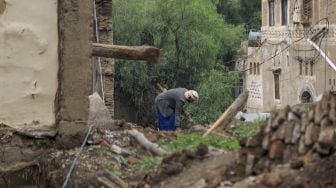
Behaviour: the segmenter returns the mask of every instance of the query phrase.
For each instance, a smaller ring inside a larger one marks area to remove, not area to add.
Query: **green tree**
[[[200,123],[210,123],[215,121],[225,110],[232,103],[234,99],[234,92],[233,88],[237,85],[238,79],[238,74],[235,72],[231,72],[227,71],[225,67],[221,66],[217,66],[219,67],[210,71],[202,75],[202,79],[196,88],[199,93],[200,97],[200,101],[198,103],[192,104],[188,106],[188,110],[192,113],[194,120]]]
[[[260,29],[261,25],[261,1],[241,0],[240,1],[240,8],[239,13],[240,11],[243,22],[244,23],[246,24],[246,28],[247,30],[252,29]]]
[[[198,81],[197,77],[193,78],[192,77],[200,73],[200,71],[206,70],[212,67],[218,59],[217,56],[221,48],[221,42],[223,41],[224,25],[222,18],[217,14],[215,5],[209,1],[201,0],[158,0],[152,17],[155,18],[155,24],[152,29],[157,37],[157,43],[159,46],[164,48],[164,57],[173,69],[174,79],[171,87],[175,87],[181,85],[186,85],[191,86]],[[189,79],[183,76],[187,74]]]
[[[144,117],[150,120],[145,123],[153,122],[154,116],[154,109],[153,107],[154,99],[157,94],[155,84],[159,82],[166,85],[170,88],[178,87],[197,88],[206,91],[207,79],[211,79],[210,73],[223,74],[228,74],[218,70],[222,63],[222,59],[229,54],[233,54],[236,49],[240,47],[240,41],[243,31],[243,27],[227,24],[221,15],[217,13],[216,5],[217,1],[197,0],[131,0],[127,1],[123,0],[113,0],[113,8],[114,40],[116,44],[139,45],[143,43],[152,43],[156,46],[163,49],[163,56],[160,64],[155,65],[143,62],[130,62],[123,60],[118,60],[116,64],[116,90],[118,90],[125,96],[130,99],[129,103],[136,109],[139,121],[144,121]],[[230,101],[231,97],[224,97],[224,100]],[[205,109],[210,108],[210,106],[201,106]]]

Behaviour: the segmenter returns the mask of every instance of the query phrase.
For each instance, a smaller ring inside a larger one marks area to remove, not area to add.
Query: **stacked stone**
[[[297,167],[303,166],[303,162],[295,163],[295,161],[308,154],[316,155],[320,157],[325,157],[336,153],[336,98],[329,94],[325,94],[320,102],[310,105],[310,109],[308,111],[304,106],[290,108],[289,106],[271,115],[266,124],[262,128],[257,135],[244,139],[240,141],[242,148],[237,154],[235,171],[239,175],[245,175],[258,174],[269,171],[274,165],[286,163],[297,164],[302,164]]]

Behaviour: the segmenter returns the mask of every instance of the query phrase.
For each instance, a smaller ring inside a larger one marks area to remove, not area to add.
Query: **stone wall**
[[[267,124],[261,129],[257,135],[241,140],[242,149],[237,154],[236,161],[236,165],[237,174],[243,174],[248,175],[255,174],[259,174],[263,172],[267,172],[274,166],[278,164],[290,163],[293,168],[299,168],[304,165],[304,156],[308,155],[311,156],[323,157],[330,156],[336,153],[336,125],[334,120],[336,115],[336,99],[330,95],[324,95],[322,101],[316,104],[312,104],[309,106],[298,106],[291,108],[289,106],[272,115],[268,120]]]

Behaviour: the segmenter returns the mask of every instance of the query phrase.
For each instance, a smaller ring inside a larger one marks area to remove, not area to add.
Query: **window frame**
[[[288,23],[288,0],[281,0],[281,25],[287,25]]]
[[[280,95],[280,73],[278,72],[273,72],[274,82],[274,99],[276,100],[280,100],[281,96]]]
[[[269,22],[269,26],[275,26],[275,5],[274,0],[269,0],[268,3],[268,10],[269,16],[268,20]]]

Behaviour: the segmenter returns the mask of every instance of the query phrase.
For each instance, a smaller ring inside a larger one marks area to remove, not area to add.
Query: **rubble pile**
[[[259,132],[254,136],[240,140],[241,149],[235,152],[224,153],[215,157],[206,155],[198,161],[196,160],[187,165],[182,165],[179,169],[169,176],[163,176],[159,173],[147,183],[153,187],[175,187],[179,185],[183,185],[183,187],[203,187],[236,188],[285,187],[336,187],[336,179],[334,175],[336,171],[336,99],[330,95],[324,95],[323,99],[319,103],[301,105],[292,107],[287,107],[279,111],[272,113],[267,122],[261,127]],[[165,167],[163,162],[157,172],[170,171]],[[168,166],[172,166],[180,161],[175,159],[170,162]],[[159,177],[163,178],[158,183],[157,181]],[[201,182],[194,186],[197,181]]]
[[[238,173],[248,175],[255,174],[259,174],[263,172],[268,171],[275,165],[290,162],[295,167],[301,166],[302,162],[298,162],[299,159],[306,155],[317,155],[321,157],[325,157],[334,154],[336,151],[336,102],[335,98],[330,95],[325,95],[321,102],[311,105],[311,110],[306,111],[306,108],[297,107],[292,109],[288,106],[280,111],[272,114],[268,121],[266,126],[255,136],[243,139],[240,142],[242,149],[238,152],[236,161],[239,171]]]

